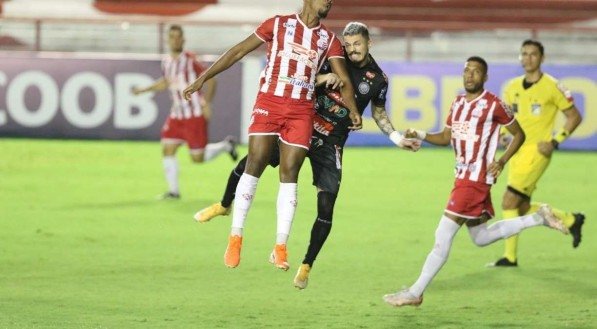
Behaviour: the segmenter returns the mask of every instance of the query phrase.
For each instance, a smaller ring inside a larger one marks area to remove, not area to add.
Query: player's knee
[[[323,191],[319,191],[317,201],[318,211],[318,218],[320,218],[331,222],[333,217],[333,212],[336,199],[336,194],[329,192]]]
[[[204,154],[202,153],[194,153],[196,154],[191,154],[191,159],[193,163],[200,163],[204,162]]]

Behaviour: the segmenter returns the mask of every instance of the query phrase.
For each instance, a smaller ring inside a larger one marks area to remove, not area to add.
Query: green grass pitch
[[[574,251],[569,237],[540,226],[522,233],[519,249],[519,269],[495,269],[483,267],[503,254],[502,241],[482,249],[472,244],[465,229],[457,234],[449,261],[429,287],[422,307],[396,309],[382,303],[382,295],[413,283],[433,242],[434,232],[453,183],[453,153],[448,149],[428,148],[414,154],[390,148],[346,148],[343,184],[335,211],[334,228],[311,273],[309,287],[301,292],[292,287],[292,279],[306,249],[316,209],[315,189],[311,185],[311,171],[307,160],[302,170],[299,185],[299,204],[289,244],[290,271],[275,270],[267,261],[275,239],[275,210],[277,171],[268,169],[262,178],[246,225],[241,265],[233,270],[222,265],[231,219],[223,216],[204,225],[191,220],[195,211],[219,200],[233,163],[226,155],[204,165],[192,165],[184,148],[179,152],[182,200],[176,201],[155,201],[155,196],[165,191],[158,142],[57,141],[15,139],[1,139],[0,144],[0,328],[498,328],[597,328],[597,209],[595,180],[597,153],[557,153],[534,198],[564,209],[585,211],[587,217],[582,244]],[[502,177],[492,191],[498,215],[506,177]]]

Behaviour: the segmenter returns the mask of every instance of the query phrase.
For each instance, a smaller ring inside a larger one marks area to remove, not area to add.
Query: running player
[[[423,302],[423,292],[447,260],[454,236],[463,224],[467,225],[471,239],[477,246],[484,246],[517,233],[527,228],[542,225],[566,232],[566,228],[555,216],[547,205],[543,205],[534,213],[508,220],[501,220],[487,227],[487,222],[494,214],[490,193],[490,189],[508,161],[524,142],[525,134],[508,108],[498,97],[484,89],[488,68],[486,61],[479,57],[475,56],[467,59],[463,73],[464,95],[458,95],[453,102],[443,131],[429,134],[421,131],[407,131],[406,137],[417,137],[435,145],[446,145],[451,144],[455,152],[456,163],[455,182],[450,198],[436,230],[434,247],[427,257],[418,280],[412,286],[399,292],[385,295],[383,299],[392,306],[419,305]],[[498,142],[500,125],[505,125],[508,131],[513,135],[513,139],[502,156],[495,161],[495,155]]]
[[[301,290],[307,287],[309,274],[314,262],[331,230],[334,206],[339,191],[342,173],[342,156],[344,145],[349,134],[351,122],[347,117],[347,109],[337,93],[332,91],[336,80],[328,74],[330,69],[326,62],[320,72],[321,84],[316,90],[317,98],[316,108],[317,114],[314,120],[310,149],[308,153],[313,173],[313,184],[317,189],[317,215],[311,233],[311,237],[307,252],[294,280],[294,285]],[[372,115],[381,130],[400,148],[417,151],[420,143],[404,139],[394,128],[387,114],[385,107],[388,84],[387,78],[368,51],[371,43],[367,26],[358,22],[352,22],[347,24],[343,32],[343,36],[349,72],[353,85],[357,86],[356,99],[357,106],[361,115],[369,103],[371,105]],[[219,215],[225,215],[229,213],[234,197],[234,193],[240,174],[245,166],[245,157],[230,174],[222,201],[200,211],[194,217],[200,222],[206,222]],[[269,163],[273,167],[277,166],[279,160],[275,151]],[[332,84],[332,90],[328,86]]]
[[[275,267],[285,270],[289,269],[286,246],[297,204],[297,181],[299,172],[310,144],[313,116],[313,103],[316,74],[327,58],[333,71],[342,80],[341,94],[347,106],[352,129],[361,129],[361,117],[356,107],[353,88],[347,73],[341,45],[336,35],[319,22],[327,15],[332,6],[333,0],[303,0],[302,11],[298,14],[275,16],[264,21],[253,34],[226,52],[184,91],[185,98],[190,99],[195,91],[199,90],[205,82],[226,69],[262,44],[267,43],[267,60],[253,112],[249,129],[249,147],[247,163],[236,189],[236,195],[242,196],[235,202],[229,242],[224,257],[226,266],[233,268],[239,266],[244,223],[253,200],[259,179],[268,163],[276,144],[280,139],[280,184],[277,202],[277,232],[273,255]]]
[[[504,100],[513,110],[517,119],[526,134],[527,138],[519,150],[510,161],[508,172],[508,185],[502,200],[503,217],[507,219],[536,211],[540,204],[536,202],[531,202],[531,198],[538,182],[550,163],[553,152],[558,149],[560,143],[567,139],[582,121],[581,115],[575,106],[570,92],[557,79],[541,71],[541,65],[544,59],[544,46],[537,40],[525,40],[522,44],[519,58],[526,74],[512,80],[505,89]],[[585,217],[582,213],[574,213],[553,209],[554,213],[561,219],[572,235],[572,244],[575,249],[581,243],[581,230],[584,223]],[[518,266],[517,257],[518,234],[505,240],[505,252],[503,257],[492,265],[502,267]],[[566,118],[564,125],[554,136],[552,134],[558,112],[563,113]]]
[[[166,199],[180,199],[178,176],[179,172],[176,153],[180,145],[186,142],[193,162],[198,163],[211,160],[223,152],[228,152],[235,162],[238,156],[233,138],[229,137],[220,142],[208,144],[208,121],[211,115],[211,104],[215,93],[216,83],[214,79],[208,81],[205,93],[195,95],[188,101],[183,99],[182,92],[188,83],[194,80],[204,69],[192,52],[183,51],[184,39],[183,29],[178,25],[173,25],[169,27],[168,40],[171,53],[162,59],[162,67],[163,77],[150,86],[143,88],[133,88],[133,93],[137,95],[146,92],[162,91],[168,88],[171,94],[172,102],[170,114],[162,128],[161,137],[164,173],[169,189],[159,198]]]

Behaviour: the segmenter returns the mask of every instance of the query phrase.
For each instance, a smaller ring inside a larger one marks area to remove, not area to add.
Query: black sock
[[[323,191],[318,193],[318,214],[311,231],[310,241],[306,255],[302,263],[312,266],[317,256],[330,233],[332,226],[333,209],[336,197],[333,193]]]
[[[235,198],[235,193],[239,180],[245,169],[246,164],[247,160],[246,156],[240,160],[236,167],[232,170],[229,176],[225,192],[221,201],[221,205],[226,208],[229,208]]]

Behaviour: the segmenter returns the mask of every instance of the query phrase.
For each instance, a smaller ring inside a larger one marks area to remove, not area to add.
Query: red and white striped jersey
[[[468,103],[464,95],[459,95],[453,102],[445,125],[451,129],[451,143],[455,151],[456,161],[455,175],[457,179],[465,179],[476,182],[483,182],[490,185],[495,183],[495,178],[487,172],[487,168],[494,160],[499,138],[499,125],[510,125],[515,120],[513,114],[506,105],[495,95],[485,90],[480,96]]]
[[[165,56],[162,61],[162,70],[164,78],[168,81],[168,86],[172,100],[172,104],[170,116],[177,119],[187,119],[193,117],[200,117],[202,113],[201,105],[202,93],[193,93],[190,101],[186,101],[183,96],[183,90],[200,75],[204,68],[196,59],[195,55],[191,52],[183,51],[176,59],[169,55]]]
[[[302,22],[297,14],[284,16],[275,16],[264,21],[255,31],[256,36],[267,43],[267,63],[262,74],[260,92],[267,93],[277,96],[305,100],[312,100],[315,88],[315,76],[327,58],[344,58],[342,46],[336,35],[321,24],[313,28],[309,28]]]

